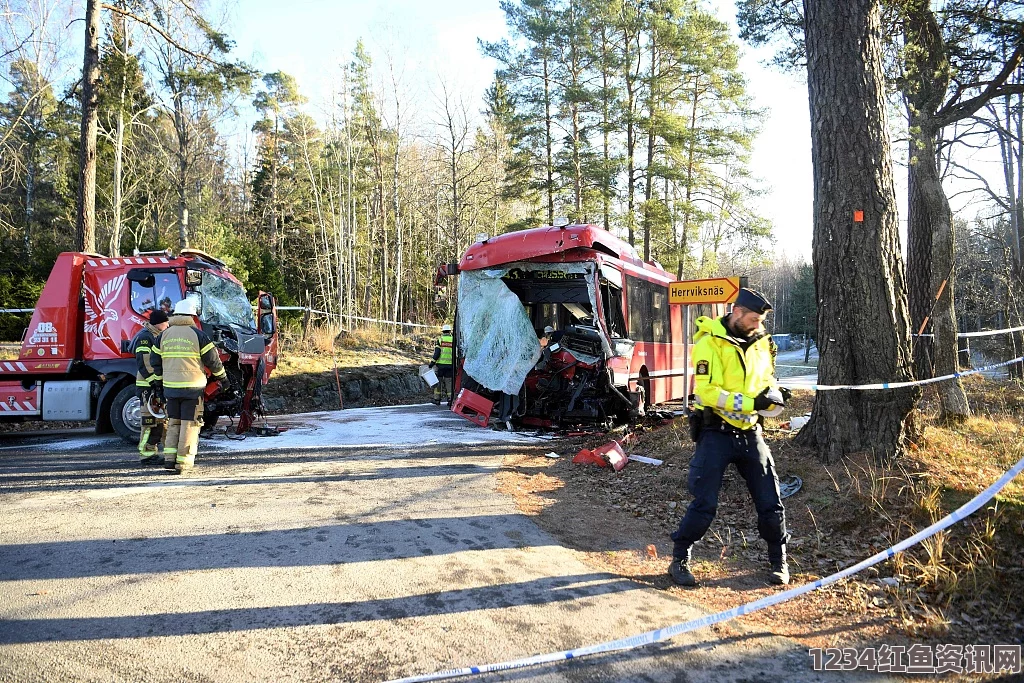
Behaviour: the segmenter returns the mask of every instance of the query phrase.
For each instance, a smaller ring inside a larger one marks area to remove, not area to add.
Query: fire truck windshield
[[[256,324],[252,306],[246,295],[245,290],[238,284],[232,281],[218,276],[209,271],[204,271],[201,288],[203,302],[200,317],[203,322],[213,325],[233,325],[252,332],[256,332]]]

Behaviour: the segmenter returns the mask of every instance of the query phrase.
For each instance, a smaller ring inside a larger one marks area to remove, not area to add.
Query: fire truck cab
[[[186,297],[195,298],[198,308],[197,324],[214,340],[228,375],[227,380],[213,383],[206,388],[205,421],[208,429],[221,416],[239,416],[236,432],[247,431],[256,416],[262,414],[261,392],[278,360],[278,327],[274,296],[261,291],[255,313],[243,287],[223,262],[197,250],[183,250],[177,257],[167,251],[114,258],[79,252],[60,253],[43,290],[24,335],[18,360],[0,361],[0,420],[96,421],[96,433],[115,432],[127,441],[137,441],[141,429],[140,404],[135,391],[136,364],[131,342],[156,308],[171,314],[175,303]]]

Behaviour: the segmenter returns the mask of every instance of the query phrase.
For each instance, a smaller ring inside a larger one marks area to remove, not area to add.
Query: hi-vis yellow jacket
[[[200,398],[208,381],[203,367],[211,371],[211,379],[220,380],[227,376],[214,344],[202,330],[193,327],[193,317],[183,315],[175,315],[170,318],[169,327],[162,332],[152,348],[151,362],[154,372],[149,381],[159,380],[163,383],[165,398]]]
[[[443,333],[436,342],[433,357],[434,362],[438,365],[451,366],[453,363],[453,335],[450,333]]]
[[[766,387],[776,387],[774,378],[776,347],[770,336],[763,329],[754,334],[760,336],[743,351],[738,341],[730,335],[722,320],[701,316],[696,319],[695,343],[693,353],[696,403],[698,407],[709,407],[726,422],[742,429],[751,429],[757,424],[758,416],[753,406],[755,397]]]

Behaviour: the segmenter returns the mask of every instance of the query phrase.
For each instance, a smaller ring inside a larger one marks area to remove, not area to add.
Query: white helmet
[[[173,314],[176,315],[182,315],[193,316],[197,315],[195,302],[190,298],[184,298],[177,302],[174,307]]]
[[[451,325],[446,323],[442,325],[441,330],[442,333],[451,333],[452,331],[452,327]]]

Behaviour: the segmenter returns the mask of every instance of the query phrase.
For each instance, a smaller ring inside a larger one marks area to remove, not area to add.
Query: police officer
[[[177,303],[167,329],[161,333],[153,347],[152,362],[157,391],[162,392],[168,423],[164,452],[164,467],[178,474],[189,474],[194,465],[203,413],[203,393],[207,383],[204,367],[211,372],[210,381],[226,378],[226,372],[220,360],[216,347],[203,331],[193,326],[196,309],[192,299],[186,298]]]
[[[441,334],[436,342],[432,359],[428,365],[432,368],[437,367],[438,382],[434,387],[434,395],[432,402],[439,406],[443,396],[447,400],[450,395],[450,382],[453,377],[453,341],[452,325],[444,324],[441,329]]]
[[[168,327],[168,316],[161,310],[157,309],[150,312],[148,321],[132,340],[137,365],[136,394],[140,401],[142,427],[138,449],[142,465],[158,465],[164,461],[158,451],[158,446],[163,438],[166,419],[155,416],[150,409],[150,398],[151,394],[150,379],[154,373],[150,360],[152,348],[161,332]]]
[[[672,538],[674,542],[673,559],[668,571],[674,582],[684,586],[693,586],[697,583],[690,569],[691,546],[704,535],[714,520],[724,473],[729,464],[734,464],[746,482],[757,512],[759,533],[768,544],[771,583],[783,585],[789,582],[785,545],[788,539],[774,460],[762,436],[758,413],[784,404],[789,392],[775,388],[774,372],[775,346],[761,324],[772,305],[759,292],[742,288],[730,314],[718,319],[697,317],[693,355],[695,375],[695,438],[697,445],[688,473],[688,489],[694,497]]]

